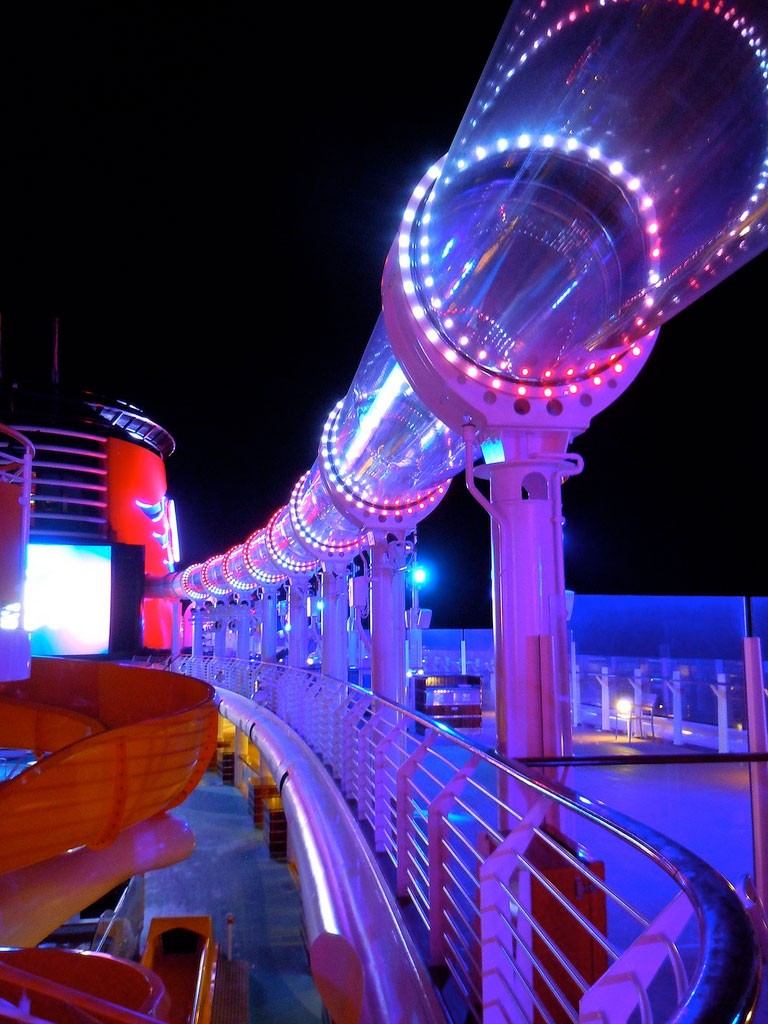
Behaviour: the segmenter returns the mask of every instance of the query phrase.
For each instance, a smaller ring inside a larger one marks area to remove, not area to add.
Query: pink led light
[[[621,161],[607,159],[598,148],[585,146],[572,137],[560,138],[555,135],[534,136],[525,134],[516,139],[517,150],[540,148],[561,152],[569,158],[601,166],[622,182],[625,191],[636,196],[639,211],[644,215],[646,236],[657,238],[660,228],[655,216],[655,206],[652,197],[644,192],[641,180],[627,171]],[[467,350],[471,340],[463,333],[455,347],[443,338],[438,346],[441,355],[453,364],[460,362],[467,378],[480,381],[484,386],[499,389],[498,377],[512,373],[513,360],[499,356],[496,366],[477,366],[477,360],[485,364],[490,356],[485,348],[478,349],[474,356]],[[409,297],[409,305],[415,321],[423,319],[425,312],[421,305],[420,291],[413,276],[417,269],[409,259],[409,249],[414,237],[405,231],[399,238],[404,291]],[[562,372],[564,381],[576,375],[583,376],[585,382],[598,368],[594,361],[587,367],[572,367],[561,371],[552,366],[541,368],[540,383],[550,382]],[[648,269],[646,301],[653,305],[649,295],[658,283],[658,264],[660,245],[657,239],[650,255],[653,265]],[[406,219],[413,225],[428,223],[428,218],[419,216],[419,202],[413,194]],[[591,6],[571,10],[569,23],[581,17],[582,13],[591,13]],[[428,271],[428,254],[422,250],[421,263],[426,265],[422,283],[431,281]],[[531,378],[535,371],[529,364],[518,371],[520,379]],[[418,193],[427,195],[425,209],[429,209],[434,199],[434,192],[421,188]],[[423,335],[426,341],[437,343],[439,335],[432,328]],[[498,152],[506,152],[510,140],[500,140],[497,146]],[[446,317],[443,329],[455,323],[454,317]],[[475,155],[478,162],[488,155],[478,149]],[[471,167],[468,161],[458,169],[463,172]],[[441,306],[432,301],[432,309],[437,312]],[[421,245],[426,245],[426,226]],[[488,327],[502,328],[489,322]],[[544,42],[538,39],[534,47]],[[642,318],[639,325],[644,330]]]
[[[283,510],[282,508],[276,511],[270,519],[266,529],[265,538],[268,552],[273,561],[290,572],[305,574],[317,566],[317,560],[301,560],[294,558],[288,553],[279,549],[274,537],[274,529]]]
[[[182,583],[185,590],[190,599],[197,601],[202,601],[208,596],[207,592],[194,587],[190,581],[193,573],[198,572],[202,569],[201,564],[197,563],[184,570],[182,574]]]

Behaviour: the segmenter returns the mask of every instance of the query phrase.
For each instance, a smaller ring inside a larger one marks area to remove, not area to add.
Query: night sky
[[[334,404],[347,393],[379,314],[381,272],[405,205],[425,170],[449,148],[506,15],[507,3],[480,3],[454,21],[433,7],[395,3],[356,21],[327,8],[274,11],[263,21],[252,4],[220,3],[31,6],[0,14],[0,293],[2,377],[19,383],[50,382],[133,403],[173,434],[177,449],[167,462],[168,489],[179,510],[183,566],[225,551],[265,524],[315,458],[323,424]],[[585,458],[584,472],[564,485],[566,585],[578,593],[767,595],[764,526],[766,333],[764,308],[767,257],[762,255],[664,326],[640,378],[571,447]],[[457,476],[443,504],[419,526],[419,554],[433,575],[421,598],[437,627],[490,626],[489,524]]]

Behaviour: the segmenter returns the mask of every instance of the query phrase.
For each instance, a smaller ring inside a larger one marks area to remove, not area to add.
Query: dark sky
[[[357,21],[327,8],[273,10],[265,21],[252,3],[42,5],[0,14],[0,298],[3,378],[51,381],[133,403],[172,433],[178,447],[167,463],[169,491],[179,507],[183,566],[223,552],[266,523],[316,456],[323,423],[335,403],[347,393],[380,311],[380,277],[405,204],[427,167],[449,148],[508,10],[505,3],[479,3],[455,21],[432,6],[395,3]],[[572,445],[585,459],[584,472],[563,487],[567,587],[583,593],[767,594],[763,499],[766,332],[762,306],[768,262],[763,255],[664,326],[640,378]],[[433,571],[421,603],[434,608],[433,626],[489,626],[489,525],[485,513],[465,494],[460,476],[441,505],[419,528],[419,551]],[[54,320],[60,337],[54,366]]]

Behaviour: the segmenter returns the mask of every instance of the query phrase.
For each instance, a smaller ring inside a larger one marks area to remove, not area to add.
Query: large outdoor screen
[[[83,657],[129,658],[143,649],[144,546],[137,544],[80,544],[32,542],[28,545],[24,611],[24,627],[31,632],[32,656],[65,655]]]
[[[31,632],[32,656],[69,655],[73,656],[105,654],[109,651],[112,605],[112,547],[108,545],[87,545],[35,542],[28,547],[24,611],[24,628]]]

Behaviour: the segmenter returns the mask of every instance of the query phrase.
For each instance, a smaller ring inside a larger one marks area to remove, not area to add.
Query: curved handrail
[[[28,437],[4,423],[0,423],[0,434],[4,434],[16,443],[22,451],[22,455],[18,456],[6,451],[0,447],[0,478],[6,474],[16,478],[24,472],[25,464],[35,458],[35,446]]]
[[[189,658],[178,670],[213,679],[222,691],[231,690],[274,712],[307,743],[356,809],[362,826],[369,826],[377,852],[395,871],[396,896],[416,907],[415,928],[425,936],[433,966],[440,964],[456,975],[467,964],[465,983],[469,1001],[483,1001],[489,976],[499,975],[495,991],[532,1007],[556,998],[576,984],[582,1021],[595,1020],[611,1006],[611,1021],[627,1020],[639,1006],[645,1020],[691,1024],[714,1020],[748,1021],[756,1001],[760,978],[759,948],[752,925],[732,886],[700,857],[647,826],[575,792],[553,775],[482,749],[440,723],[353,686],[303,670],[268,664],[246,666],[233,660]],[[606,920],[596,924],[570,906],[553,879],[562,871],[572,873],[607,905]],[[596,978],[584,979],[562,948],[563,933],[578,931],[606,966]],[[559,917],[559,927],[548,931],[521,891],[546,895],[547,912]],[[606,877],[586,854],[585,837],[598,847],[617,845],[604,863]],[[311,819],[296,830],[295,843],[322,846],[322,821],[313,839]],[[651,984],[665,972],[672,975],[678,995],[661,997]],[[255,710],[253,742],[258,746],[264,722]],[[637,878],[653,876],[638,899]],[[579,839],[570,849],[560,839],[569,832]],[[684,948],[689,942],[695,950],[692,964]],[[547,861],[557,857],[556,869],[549,871]],[[541,983],[531,987],[526,971]],[[302,901],[314,898],[302,888]]]

